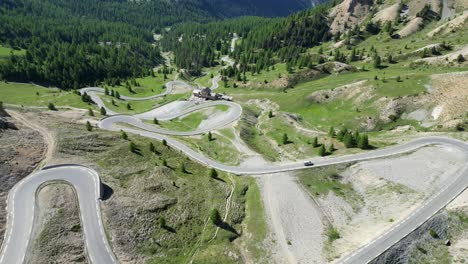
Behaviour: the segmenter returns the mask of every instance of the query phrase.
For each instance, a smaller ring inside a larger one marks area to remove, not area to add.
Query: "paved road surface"
[[[80,210],[80,215],[86,243],[86,251],[92,263],[107,264],[116,263],[116,260],[108,244],[102,223],[100,207],[101,187],[101,183],[98,175],[95,171],[85,167],[77,165],[66,165],[62,166],[47,168],[32,174],[25,178],[12,188],[9,194],[7,204],[8,219],[7,222],[7,229],[1,251],[0,264],[24,263],[26,254],[32,243],[30,239],[34,220],[37,191],[46,184],[52,182],[62,182],[67,183],[73,186],[78,198]]]
[[[10,192],[7,203],[8,217],[7,230],[1,252],[0,263],[22,263],[30,243],[31,230],[34,219],[34,209],[37,190],[49,182],[62,181],[69,183],[75,188],[78,197],[88,256],[92,263],[106,264],[117,262],[108,244],[102,224],[99,200],[101,193],[101,185],[99,177],[95,171],[81,166],[71,165],[65,166],[50,168],[31,175],[19,182]],[[435,195],[407,218],[395,224],[393,228],[342,260],[341,263],[367,263],[382,253],[419,226],[467,188],[468,184],[468,162],[440,192]],[[205,156],[182,143],[166,135],[189,135],[203,132],[204,130],[185,132],[178,132],[159,129],[144,123],[136,117],[121,115],[108,110],[109,115],[116,115],[103,119],[99,124],[101,128],[116,131],[123,130],[127,132],[159,140],[165,139],[170,146],[181,151],[194,160],[213,168],[240,175],[256,175],[306,169],[302,162],[295,162],[287,164],[275,164],[246,167],[224,165]],[[312,159],[315,167],[387,157],[412,151],[421,147],[435,144],[448,145],[462,150],[468,153],[468,144],[464,142],[453,139],[441,137],[425,137],[400,145],[348,156],[319,158]],[[233,113],[225,120],[217,124],[212,124],[211,129],[225,125],[240,117],[242,110],[237,104],[228,102],[211,102],[187,108],[185,114],[215,104],[229,104]],[[82,93],[87,92],[98,105],[104,105],[96,93],[103,92],[102,88],[82,88]],[[127,123],[135,128],[121,127],[118,123]],[[166,94],[171,91],[172,85],[168,84]],[[164,95],[157,95],[147,98],[153,98]],[[140,100],[133,98],[127,100]]]

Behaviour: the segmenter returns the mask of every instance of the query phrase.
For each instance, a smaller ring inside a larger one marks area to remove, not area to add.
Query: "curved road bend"
[[[215,122],[211,122],[201,128],[186,132],[169,130],[144,123],[143,121],[135,116],[123,115],[114,115],[103,119],[98,124],[101,129],[113,130],[114,124],[122,123],[131,125],[150,132],[167,135],[178,136],[189,136],[202,134],[225,126],[238,120],[242,114],[242,107],[235,103],[223,101],[214,101],[190,107],[178,113],[158,117],[158,120],[162,121],[169,120],[182,116],[201,109],[218,105],[226,105],[230,107],[228,111],[222,120],[216,120]]]
[[[24,263],[26,254],[31,244],[32,229],[35,215],[36,196],[40,189],[49,183],[56,182],[63,182],[71,185],[74,189],[78,199],[79,203],[81,222],[83,229],[86,246],[86,251],[91,263],[106,264],[118,263],[107,241],[107,238],[102,224],[100,207],[101,189],[101,184],[99,176],[94,170],[78,165],[62,165],[64,166],[49,167],[28,176],[15,185],[9,194],[7,204],[7,228],[2,246],[0,260],[0,264]]]
[[[160,94],[155,95],[146,97],[132,97],[120,95],[120,99],[128,101],[142,101],[147,100],[154,99],[166,96],[172,92],[174,86],[185,86],[193,89],[193,87],[181,81],[171,81],[166,84],[166,88],[164,92]],[[100,107],[104,107],[108,115],[115,115],[120,114],[113,111],[107,107],[102,100],[96,93],[105,94],[105,89],[98,87],[88,87],[80,89],[80,93],[83,94],[85,93],[89,95],[94,102]]]
[[[367,263],[374,259],[420,226],[436,213],[442,209],[449,203],[466,189],[468,185],[468,161],[465,166],[459,170],[457,174],[436,194],[428,200],[418,209],[406,218],[397,223],[390,229],[366,245],[360,248],[349,256],[345,256],[340,262],[346,264],[351,263],[356,264]],[[360,161],[386,157],[406,153],[428,145],[449,145],[460,149],[468,155],[468,144],[464,142],[453,139],[442,137],[428,137],[415,140],[405,144],[353,155],[329,158],[317,158],[313,159],[314,167],[326,166],[336,164]],[[272,173],[306,169],[302,163],[293,163],[285,165],[277,165],[254,167],[248,167],[228,166],[217,162],[193,150],[184,144],[171,138],[152,132],[126,128],[121,128],[125,131],[143,136],[160,140],[165,139],[169,145],[183,152],[191,158],[207,166],[228,172],[240,175],[267,174]],[[106,124],[105,129],[116,130],[111,124]],[[133,125],[138,127],[138,123]]]
[[[100,187],[99,177],[95,171],[84,167],[71,165],[47,169],[31,175],[21,181],[10,191],[7,204],[8,216],[7,230],[2,248],[0,263],[23,263],[30,241],[31,229],[33,225],[35,198],[38,189],[49,181],[63,181],[72,185],[75,189],[79,200],[81,217],[86,241],[87,252],[92,263],[115,263],[116,260],[108,244],[101,220],[99,199],[100,195]],[[452,179],[452,180],[435,195],[425,202],[423,206],[380,236],[343,259],[341,263],[367,263],[382,253],[407,235],[444,207],[453,199],[466,189],[468,185],[468,162]],[[116,131],[122,130],[135,134],[159,140],[165,139],[170,146],[181,151],[194,160],[213,168],[240,175],[268,174],[272,173],[306,169],[301,162],[255,166],[251,167],[228,166],[215,161],[193,150],[184,144],[172,138],[160,134],[161,131],[138,120],[134,117],[118,115],[103,119],[99,124],[101,128]],[[428,145],[448,145],[461,149],[468,155],[468,144],[458,140],[442,137],[427,137],[414,140],[405,144],[390,147],[358,154],[338,157],[314,158],[315,167],[380,158],[406,153]],[[117,123],[126,123],[136,128],[118,127]],[[179,132],[165,130],[166,135],[177,135]],[[15,223],[15,219],[22,220]]]

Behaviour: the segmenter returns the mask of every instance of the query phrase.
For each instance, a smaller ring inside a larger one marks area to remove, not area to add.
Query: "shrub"
[[[318,150],[318,155],[323,157],[324,156],[326,155],[325,145],[324,147],[323,143]]]
[[[138,153],[138,148],[136,144],[132,142],[129,143],[129,148],[132,153]]]
[[[464,62],[465,60],[464,56],[461,54],[460,53],[457,57],[457,62],[460,63]]]
[[[105,108],[103,107],[101,107],[100,110],[100,114],[104,116],[108,113],[107,112]]]
[[[188,172],[186,168],[185,163],[181,163],[180,170],[181,172],[185,174],[185,173],[189,173]]]
[[[340,237],[340,235],[337,229],[333,228],[330,228],[327,232],[327,236],[329,241],[332,242],[335,240],[339,239]]]
[[[312,147],[318,147],[319,143],[318,145],[318,138],[316,137],[315,136],[312,140]]]
[[[328,153],[332,154],[335,150],[333,143],[331,143],[328,148]]]
[[[88,120],[86,123],[86,127],[87,131],[92,131],[92,126]]]
[[[48,105],[48,109],[52,111],[56,111],[57,110],[54,104],[53,103],[49,103]]]
[[[158,226],[161,228],[165,228],[166,226],[166,221],[164,217],[162,217],[158,219]]]
[[[128,136],[126,132],[122,130],[121,131],[121,138],[125,140],[128,140]]]
[[[274,116],[272,111],[270,110],[268,113],[268,117],[271,118],[275,117]]]
[[[212,168],[209,170],[209,177],[214,179],[218,177],[218,173],[217,173],[216,169]]]
[[[210,215],[211,222],[215,225],[219,226],[222,222],[222,220],[218,210],[215,208],[213,208]]]

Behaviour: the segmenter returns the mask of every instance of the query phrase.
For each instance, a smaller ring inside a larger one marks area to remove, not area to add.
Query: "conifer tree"
[[[318,150],[318,155],[323,157],[324,156],[326,155],[325,145],[324,147],[323,143]]]
[[[92,131],[92,126],[90,122],[88,120],[86,123],[86,127],[87,131],[90,131],[88,132]]]

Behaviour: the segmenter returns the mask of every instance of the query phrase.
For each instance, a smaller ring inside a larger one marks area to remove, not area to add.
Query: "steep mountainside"
[[[294,12],[312,7],[320,3],[325,2],[325,0],[289,0],[287,1],[281,0],[213,0],[201,0],[201,2],[206,2],[207,5],[203,5],[203,7],[208,7],[210,13],[220,17],[232,17],[246,15],[264,16],[268,17],[289,15]]]

